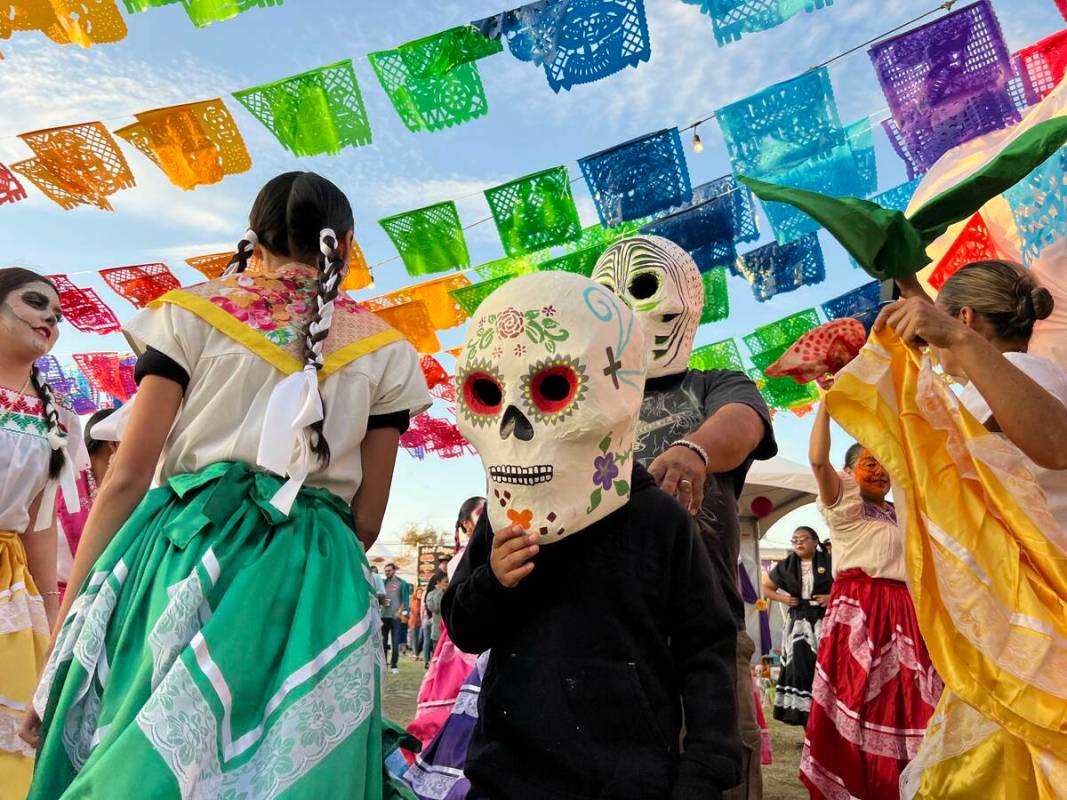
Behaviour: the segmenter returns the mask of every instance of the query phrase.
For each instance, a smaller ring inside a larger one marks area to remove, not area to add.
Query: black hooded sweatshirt
[[[560,800],[607,798],[614,800],[712,800],[741,780],[733,680],[737,628],[691,516],[657,486],[647,470],[634,465],[631,500],[625,506],[587,528],[539,550],[533,571],[513,590],[500,585],[489,565],[493,534],[483,514],[446,593],[442,611],[451,638],[465,653],[492,651],[481,689],[478,723],[469,747],[465,772],[472,785],[468,798]],[[684,752],[678,752],[685,713]]]

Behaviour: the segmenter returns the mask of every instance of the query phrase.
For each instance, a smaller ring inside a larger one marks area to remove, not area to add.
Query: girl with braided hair
[[[60,481],[73,487],[73,470],[68,467],[67,444],[81,439],[76,416],[58,404],[34,361],[49,352],[56,342],[61,315],[57,290],[50,281],[31,271],[19,268],[0,269],[0,444],[4,458],[0,459],[0,772],[3,797],[24,797],[30,782],[33,752],[18,737],[19,721],[27,709],[47,655],[49,630],[58,614],[55,496]]]
[[[125,332],[138,354],[139,391],[108,474],[85,526],[71,575],[62,623],[23,734],[38,747],[38,766],[30,797],[40,800],[62,796],[261,798],[382,797],[385,792],[380,697],[383,670],[378,604],[365,553],[378,534],[387,501],[400,434],[431,402],[414,349],[394,330],[340,293],[354,231],[351,206],[339,188],[317,174],[292,172],[271,179],[258,194],[231,269],[220,279],[167,293],[127,324]],[[160,486],[147,491],[155,473]],[[259,266],[246,270],[253,253]]]

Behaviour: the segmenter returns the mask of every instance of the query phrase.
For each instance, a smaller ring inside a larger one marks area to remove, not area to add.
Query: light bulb
[[[694,129],[693,140],[693,148],[694,152],[698,153],[702,152],[704,148],[702,140],[698,133]]]

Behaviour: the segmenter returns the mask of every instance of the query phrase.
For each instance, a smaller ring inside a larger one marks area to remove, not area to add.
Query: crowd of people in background
[[[26,269],[0,269],[0,605],[0,797],[357,797],[484,798],[761,798],[761,717],[752,666],[762,655],[746,632],[738,573],[740,538],[737,503],[752,461],[777,454],[771,415],[753,380],[740,372],[687,366],[703,304],[702,276],[688,253],[665,238],[641,235],[622,239],[604,252],[589,279],[564,273],[517,277],[483,301],[457,368],[459,421],[486,467],[486,492],[461,504],[455,526],[456,552],[414,589],[388,562],[380,575],[365,558],[383,523],[400,434],[431,402],[414,349],[400,335],[338,294],[352,243],[352,207],[334,184],[312,173],[286,173],[262,187],[227,275],[171,293],[126,324],[137,357],[137,399],[120,413],[94,415],[86,425],[57,401],[34,362],[55,345],[61,313],[56,286]],[[884,308],[862,353],[834,377],[814,420],[808,454],[829,542],[805,525],[794,530],[791,553],[761,578],[763,595],[788,609],[778,680],[772,687],[760,661],[759,686],[773,696],[774,719],[806,729],[799,777],[813,798],[1059,797],[1067,784],[1060,672],[1067,653],[1055,636],[1067,590],[1067,371],[1026,351],[1035,323],[1052,312],[1052,296],[1016,263],[987,260],[960,268],[932,302],[914,280],[900,279],[902,298]],[[415,719],[404,733],[382,716],[381,688],[406,647],[426,666]],[[481,343],[514,332],[496,322],[527,307],[552,318],[553,348],[503,348],[489,360]],[[289,344],[204,299],[234,292],[271,297]],[[841,466],[831,463],[831,418],[855,438]],[[536,482],[509,465],[535,462]]]

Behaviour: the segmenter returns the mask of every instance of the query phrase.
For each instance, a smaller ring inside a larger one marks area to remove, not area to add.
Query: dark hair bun
[[[1029,294],[1029,304],[1033,311],[1033,319],[1038,320],[1042,320],[1048,318],[1054,309],[1055,303],[1051,293],[1047,288],[1037,286]]]

